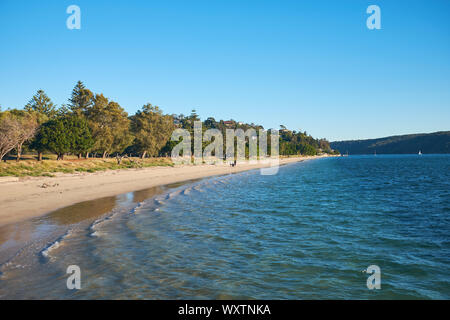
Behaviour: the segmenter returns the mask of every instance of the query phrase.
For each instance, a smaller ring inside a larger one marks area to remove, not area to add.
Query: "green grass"
[[[124,159],[120,166],[115,159],[99,159],[95,158],[89,159],[77,159],[74,157],[66,157],[65,160],[55,161],[53,156],[46,156],[43,161],[39,162],[29,157],[25,157],[19,162],[12,160],[0,163],[0,176],[13,176],[17,177],[40,176],[53,177],[57,173],[94,173],[100,171],[126,169],[151,167],[160,166],[173,166],[171,159],[165,158],[151,158],[142,160],[138,158]]]

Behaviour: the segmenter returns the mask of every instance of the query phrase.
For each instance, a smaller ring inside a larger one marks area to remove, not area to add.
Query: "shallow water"
[[[146,190],[76,205],[24,223],[0,228],[0,298],[122,299],[126,298],[151,299],[325,299],[412,299],[417,298],[450,299],[450,155],[403,155],[399,156],[356,156],[322,159],[282,166],[276,176],[261,176],[257,170]],[[81,290],[67,290],[66,285],[66,267],[77,264],[81,270]],[[361,271],[374,264],[381,268],[381,290],[368,290],[366,284],[368,275]]]

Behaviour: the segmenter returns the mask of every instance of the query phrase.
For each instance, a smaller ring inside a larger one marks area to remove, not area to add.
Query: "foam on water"
[[[145,201],[140,202],[137,206],[136,206],[132,209],[130,213],[133,214],[139,214],[141,210],[145,204]]]
[[[43,249],[40,253],[42,257],[50,259],[51,257],[50,255],[52,251],[53,251],[62,246],[65,240],[66,239],[72,235],[73,231],[73,229],[69,229],[66,233],[53,242],[49,244],[46,248]]]

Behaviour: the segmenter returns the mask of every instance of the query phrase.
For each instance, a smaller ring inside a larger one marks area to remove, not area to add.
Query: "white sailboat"
[[[422,155],[421,149],[420,151],[419,149],[418,155]]]

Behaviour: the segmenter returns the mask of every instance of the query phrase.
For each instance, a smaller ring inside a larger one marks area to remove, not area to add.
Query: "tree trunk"
[[[118,165],[122,165],[121,164],[124,158],[127,158],[127,155],[121,156],[123,155],[116,155],[116,158]]]
[[[81,159],[82,155],[80,152],[78,155],[78,159]]]
[[[17,147],[17,153],[16,162],[20,162],[19,161],[21,157],[22,147],[23,146],[19,145]]]
[[[85,158],[88,159],[89,159],[89,152],[86,152]]]
[[[38,161],[42,161],[43,154],[41,153],[43,152],[38,152]]]
[[[103,159],[107,158],[106,157],[107,152],[105,150],[102,156]]]
[[[145,159],[145,157],[147,153],[147,151],[144,151],[141,157],[141,159]]]

